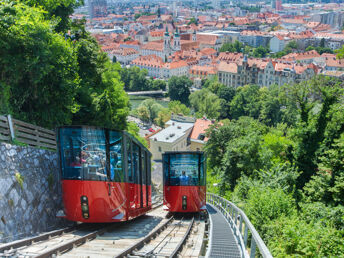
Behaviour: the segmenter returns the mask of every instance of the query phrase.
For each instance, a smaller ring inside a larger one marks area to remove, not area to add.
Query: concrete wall
[[[67,225],[67,221],[55,217],[57,211],[62,209],[62,205],[59,174],[58,163],[58,156],[56,152],[30,147],[17,146],[0,142],[0,242],[8,242],[37,234],[38,233],[52,230]]]

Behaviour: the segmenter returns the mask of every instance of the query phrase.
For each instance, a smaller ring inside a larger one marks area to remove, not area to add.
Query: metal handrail
[[[256,247],[258,247],[261,255],[265,258],[272,258],[272,255],[254,227],[249,220],[245,213],[233,203],[217,195],[211,193],[207,193],[207,201],[217,207],[222,213],[225,217],[229,223],[239,244],[241,251],[243,257],[247,257],[254,258],[256,253]],[[252,236],[251,242],[250,251],[246,250],[247,246],[248,234],[250,232]]]

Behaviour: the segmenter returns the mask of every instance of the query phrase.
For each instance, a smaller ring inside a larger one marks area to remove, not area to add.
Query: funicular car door
[[[141,207],[146,207],[146,194],[147,190],[146,183],[147,179],[146,181],[147,168],[146,167],[145,152],[142,148],[141,150]]]
[[[127,186],[128,184],[127,191],[127,197],[129,201],[129,211],[135,210],[135,174],[133,158],[133,145],[131,139],[128,137],[126,137],[126,141],[127,161],[127,167],[128,181]]]
[[[203,153],[199,155],[199,168],[200,174],[199,187],[199,195],[202,206],[206,204],[206,167],[206,163],[204,154]]]
[[[135,172],[135,207],[137,208],[141,208],[142,206],[142,173],[141,166],[142,164],[140,156],[141,156],[140,152],[140,148],[137,144],[133,142],[133,169]]]
[[[108,180],[109,194],[112,210],[113,219],[119,220],[123,219],[125,215],[126,201],[127,200],[125,192],[125,184],[123,167],[122,162],[123,157],[122,152],[122,133],[115,131],[108,131],[107,157],[108,163],[107,161]]]

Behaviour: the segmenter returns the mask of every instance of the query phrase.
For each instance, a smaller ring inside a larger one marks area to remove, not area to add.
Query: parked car
[[[152,132],[152,133],[156,131],[152,128],[147,129],[150,131],[148,132]]]

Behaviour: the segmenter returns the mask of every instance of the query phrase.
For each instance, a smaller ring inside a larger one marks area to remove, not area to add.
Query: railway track
[[[151,234],[147,236],[138,243],[135,244],[116,257],[157,257],[176,257],[181,250],[185,242],[191,231],[191,229],[194,223],[194,218],[186,220],[182,219],[176,221],[172,216],[170,219],[159,228],[158,228]]]
[[[142,253],[147,256],[156,257],[161,255],[171,257],[175,257],[181,250],[191,231],[195,219],[176,219],[173,217],[167,218],[167,212],[163,211],[161,205],[156,205],[148,214],[135,219],[131,221],[113,224],[84,224],[74,227],[50,232],[33,238],[17,241],[0,246],[0,257],[105,257],[120,257],[129,256],[142,257]]]

